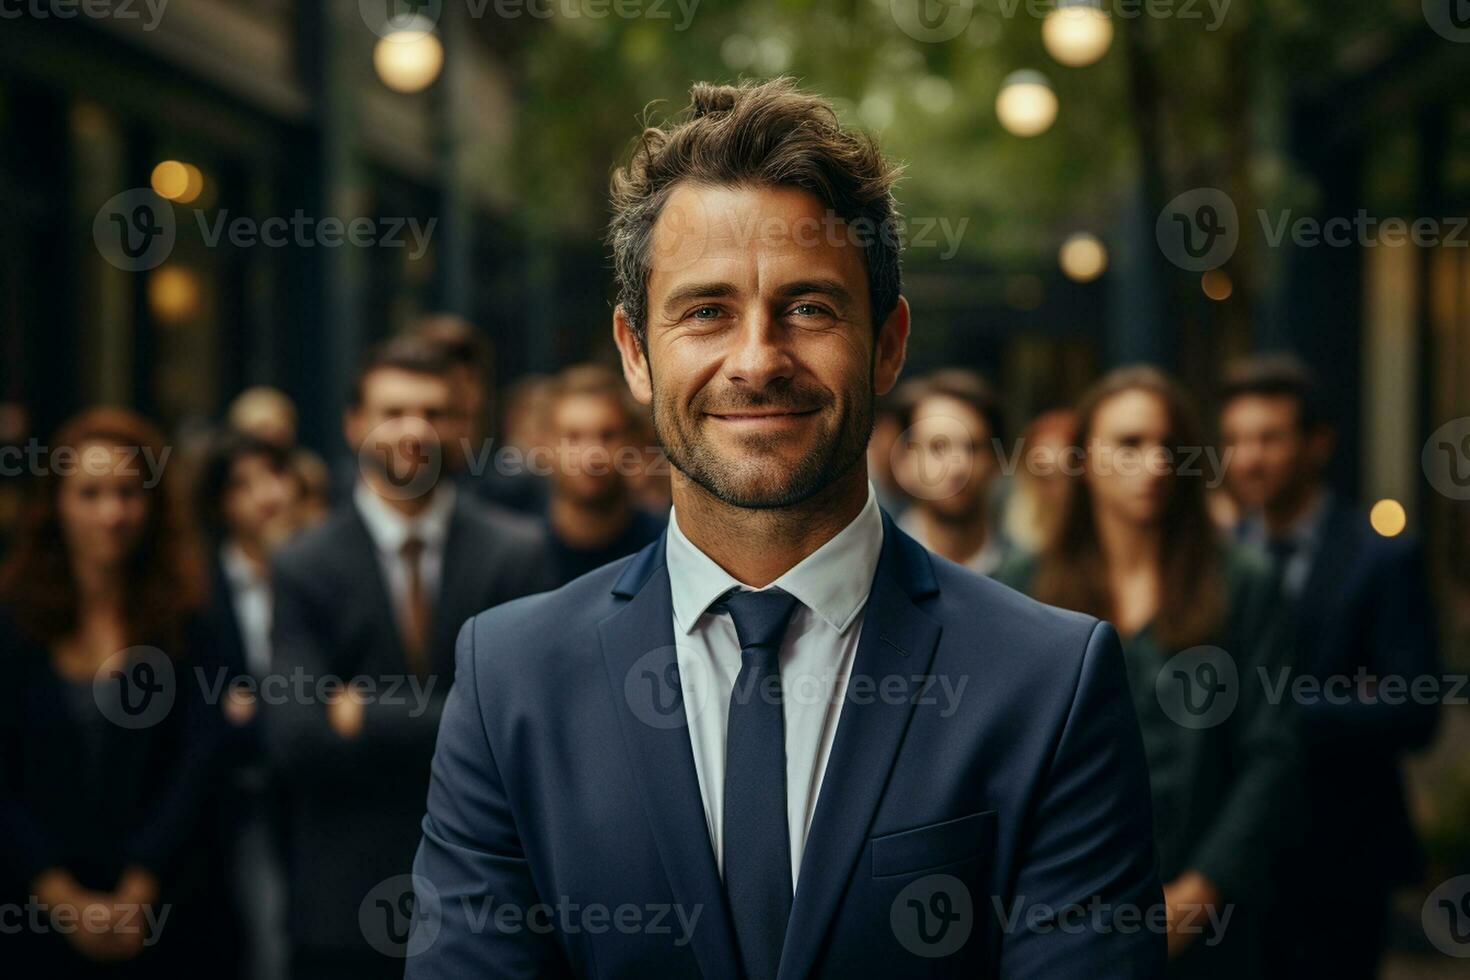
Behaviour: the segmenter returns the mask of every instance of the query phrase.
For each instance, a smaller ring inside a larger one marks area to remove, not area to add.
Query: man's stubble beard
[[[870,372],[863,395],[839,415],[836,430],[820,437],[818,444],[791,469],[781,483],[755,489],[739,485],[755,479],[755,473],[743,480],[734,474],[741,463],[725,460],[699,436],[699,426],[708,423],[692,422],[671,405],[660,411],[661,397],[650,366],[651,410],[655,431],[671,464],[710,495],[728,505],[748,509],[778,509],[796,506],[822,493],[865,457],[874,424],[874,394]],[[753,439],[750,444],[758,450],[764,440]],[[830,408],[831,398],[827,398],[821,409]]]

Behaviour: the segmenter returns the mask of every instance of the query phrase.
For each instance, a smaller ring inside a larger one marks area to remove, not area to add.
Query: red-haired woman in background
[[[0,899],[27,910],[18,934],[7,928],[5,968],[13,976],[184,976],[198,973],[189,950],[204,949],[211,926],[208,915],[195,919],[205,866],[204,830],[215,731],[200,686],[188,665],[190,648],[199,646],[195,615],[204,581],[162,474],[168,460],[159,434],[147,421],[126,410],[99,407],[71,419],[55,436],[14,550],[0,577],[0,799]]]
[[[1285,623],[1268,570],[1251,556],[1223,545],[1209,518],[1200,463],[1201,432],[1185,396],[1167,376],[1150,367],[1112,371],[1083,398],[1077,410],[1065,506],[1040,558],[1014,564],[998,577],[1051,604],[1105,618],[1118,628],[1149,767],[1158,857],[1168,915],[1170,977],[1231,978],[1261,976],[1260,917],[1275,884],[1269,868],[1299,818],[1297,754],[1288,703],[1266,686],[1282,683],[1290,660]]]

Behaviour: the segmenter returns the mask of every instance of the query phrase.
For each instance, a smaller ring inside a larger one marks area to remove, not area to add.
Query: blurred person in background
[[[994,391],[977,373],[963,369],[944,369],[922,378],[914,390],[902,421],[902,451],[911,457],[902,469],[904,488],[912,503],[898,519],[899,526],[933,552],[987,576],[997,572],[1011,553],[1011,546],[994,521],[994,489],[1001,473],[1000,450],[1005,436],[1000,402]]]
[[[291,453],[291,467],[300,489],[294,506],[298,510],[294,522],[299,526],[307,526],[318,522],[324,517],[329,505],[330,491],[329,471],[325,462],[318,454],[298,444],[297,414],[294,402],[283,391],[267,386],[256,386],[239,393],[226,410],[226,425],[230,429],[281,447]]]
[[[460,486],[485,501],[526,514],[538,515],[544,511],[549,491],[548,478],[528,471],[504,472],[496,465],[495,444],[488,439],[493,410],[492,387],[494,372],[493,350],[485,334],[463,318],[450,313],[428,315],[412,325],[408,332],[440,350],[450,365],[449,378],[453,392],[454,410],[445,444],[446,457],[456,474]]]
[[[444,465],[444,429],[453,429],[454,402],[449,363],[438,348],[410,335],[400,335],[371,350],[359,373],[343,424],[348,444],[356,450],[361,472],[349,503],[284,548],[273,561],[273,674],[305,676],[308,689],[267,706],[266,738],[284,796],[292,973],[297,978],[402,976],[403,960],[380,952],[385,941],[401,952],[404,938],[393,929],[369,935],[358,915],[373,888],[409,871],[419,830],[440,713],[453,678],[455,636],[466,619],[489,606],[550,586],[546,544],[534,521],[494,510],[458,490]],[[326,698],[314,693],[332,678],[356,682]]]
[[[291,469],[291,454],[279,444],[228,429],[215,437],[202,461],[197,490],[199,509],[213,560],[209,609],[210,662],[225,693],[220,705],[224,725],[217,856],[223,896],[240,924],[239,976],[268,980],[285,974],[285,883],[278,834],[278,813],[267,770],[262,720],[255,692],[270,670],[271,589],[268,559],[297,529],[300,485]]]
[[[1040,557],[1014,560],[1001,577],[1050,604],[1109,619],[1123,638],[1126,663],[1149,765],[1159,865],[1169,912],[1170,976],[1197,978],[1250,978],[1263,973],[1262,911],[1275,886],[1267,869],[1299,818],[1297,747],[1288,702],[1270,699],[1256,669],[1274,673],[1289,666],[1289,631],[1264,563],[1247,551],[1222,547],[1205,507],[1203,480],[1178,472],[1179,451],[1200,445],[1200,429],[1180,388],[1155,368],[1135,367],[1112,371],[1084,396],[1078,407],[1074,452],[1083,465],[1072,481],[1057,532]]]
[[[557,464],[546,520],[557,585],[562,585],[602,565],[640,550],[661,535],[667,520],[642,510],[631,496],[628,470],[647,465],[634,440],[638,429],[636,405],[621,375],[602,365],[590,364],[568,367],[556,377],[551,395],[549,433],[555,441]]]
[[[508,386],[505,393],[501,427],[503,444],[526,453],[545,449],[551,442],[546,431],[553,378],[547,374],[529,373],[521,376]]]
[[[232,400],[226,411],[225,423],[230,429],[248,434],[286,449],[293,449],[297,444],[297,414],[294,402],[288,395],[278,389],[267,386],[254,386],[244,390]]]
[[[1421,549],[1410,536],[1380,537],[1362,512],[1330,491],[1323,476],[1333,450],[1334,432],[1323,411],[1314,377],[1295,357],[1277,354],[1239,362],[1226,371],[1221,392],[1220,433],[1228,456],[1227,483],[1245,516],[1237,529],[1237,538],[1268,557],[1281,592],[1294,605],[1298,675],[1319,685],[1323,695],[1301,703],[1309,835],[1287,856],[1283,870],[1288,897],[1271,938],[1282,977],[1312,974],[1344,978],[1375,977],[1384,942],[1392,887],[1419,881],[1425,861],[1406,806],[1400,766],[1405,754],[1430,743],[1438,721],[1438,699],[1378,697],[1378,685],[1385,681],[1410,689],[1418,677],[1438,676],[1436,619]]]
[[[634,402],[629,404],[633,412],[632,419],[633,429],[632,444],[636,449],[642,462],[627,478],[632,498],[636,506],[648,513],[666,518],[672,505],[672,491],[671,466],[659,441],[650,412],[643,406]]]
[[[1027,425],[1015,450],[1018,467],[1015,480],[1006,502],[1002,524],[1005,533],[1018,549],[1033,554],[1041,553],[1064,513],[1068,485],[1067,470],[1076,466],[1079,461],[1067,455],[1074,439],[1075,415],[1070,410],[1056,409],[1039,414]]]
[[[36,479],[22,534],[0,576],[0,659],[6,678],[0,697],[0,901],[25,912],[18,932],[7,918],[2,959],[7,975],[23,977],[195,977],[211,959],[222,926],[213,909],[202,907],[208,894],[209,790],[215,728],[192,668],[204,642],[198,626],[203,577],[165,471],[168,457],[160,435],[148,421],[122,408],[97,408],[74,417],[53,436],[46,469]]]
[[[869,440],[867,456],[868,468],[881,507],[894,517],[900,516],[908,505],[908,500],[894,467],[894,449],[904,431],[907,412],[906,396],[913,388],[913,381],[901,382],[893,391],[875,400],[873,431]]]

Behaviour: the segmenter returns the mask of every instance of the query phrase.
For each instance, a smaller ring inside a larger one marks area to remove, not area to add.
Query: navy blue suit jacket
[[[1097,620],[1047,607],[926,551],[884,515],[884,540],[840,721],[805,849],[779,971],[782,978],[870,976],[1160,977],[1166,961],[1162,922],[1144,755],[1115,631]],[[471,619],[459,634],[457,677],[443,714],[415,874],[417,902],[407,977],[739,977],[738,954],[708,832],[679,690],[664,536],[645,549],[550,592],[507,603]]]

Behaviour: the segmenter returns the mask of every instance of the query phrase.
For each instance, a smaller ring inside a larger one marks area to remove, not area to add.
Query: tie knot
[[[410,561],[416,561],[422,554],[426,547],[425,542],[421,539],[417,537],[409,537],[402,544],[400,548],[400,556]]]
[[[728,595],[720,604],[731,615],[743,653],[755,649],[779,649],[783,635],[797,603],[796,597],[779,588],[760,591],[741,590]]]

